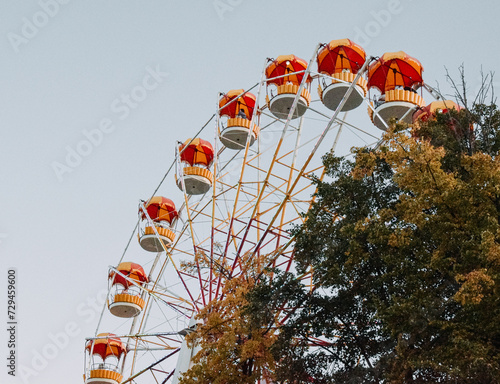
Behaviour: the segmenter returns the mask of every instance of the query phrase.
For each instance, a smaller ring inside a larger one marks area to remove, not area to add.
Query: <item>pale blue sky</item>
[[[8,267],[16,267],[18,272],[18,363],[32,368],[38,375],[29,377],[29,383],[59,383],[82,380],[84,337],[93,335],[97,321],[87,302],[106,286],[107,266],[117,263],[135,224],[137,201],[151,194],[173,159],[175,140],[183,140],[196,132],[214,112],[218,92],[236,88],[248,88],[258,82],[266,58],[286,54],[294,54],[309,61],[317,43],[348,37],[363,46],[369,55],[379,56],[386,52],[402,50],[420,60],[424,67],[424,81],[435,87],[438,81],[444,91],[449,91],[445,78],[445,67],[456,75],[458,66],[464,63],[470,91],[478,89],[480,68],[493,72],[499,68],[500,6],[495,2],[386,0],[380,1],[266,1],[260,0],[132,1],[128,0],[88,1],[26,1],[4,0],[0,5],[0,125],[0,179],[2,183],[0,205],[0,253],[4,288]],[[75,160],[70,172],[54,172],[54,163],[65,164],[69,148],[74,149],[107,118],[112,124],[80,160]],[[66,326],[74,335],[42,366],[33,368],[33,359],[51,340],[51,336],[63,332]],[[127,105],[121,97],[143,84],[152,89],[135,95],[143,101]],[[351,114],[352,122],[370,125],[364,106]],[[1,382],[23,383],[22,378],[8,378],[4,363],[0,368]],[[0,295],[2,320],[6,311],[5,290]],[[1,333],[2,354],[6,354],[6,332]],[[500,79],[495,85],[500,92]]]

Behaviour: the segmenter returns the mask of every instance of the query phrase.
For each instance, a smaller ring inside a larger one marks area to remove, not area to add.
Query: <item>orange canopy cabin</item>
[[[327,75],[331,77],[331,84],[323,83],[323,89],[320,84],[318,87],[318,93],[323,104],[331,110],[336,110],[342,101],[347,91],[355,79],[358,72],[363,66],[366,60],[366,54],[363,48],[348,39],[341,39],[339,40],[333,40],[321,48],[317,55],[318,73]],[[348,111],[354,109],[360,105],[367,93],[367,82],[363,77],[359,77],[354,89],[349,96],[342,107],[341,111]]]
[[[268,86],[272,86],[276,87],[276,95],[271,90],[271,98],[267,97],[267,101],[269,109],[274,116],[283,119],[287,118],[306,72],[308,66],[307,62],[293,55],[281,55],[270,62],[265,71]],[[306,80],[306,85],[302,90],[295,110],[291,118],[294,119],[300,117],[306,112],[311,100],[310,89],[311,78],[309,75]]]
[[[197,138],[194,139],[189,139],[184,143],[179,145],[178,149],[180,166],[178,171],[177,182],[178,187],[186,193],[190,195],[198,195],[203,194],[209,191],[212,185],[213,174],[210,171],[210,167],[214,159],[214,150],[210,142]]]
[[[116,268],[116,270],[111,270],[108,276],[111,285],[110,290],[110,296],[108,300],[108,308],[113,315],[123,318],[129,318],[137,316],[141,312],[145,305],[145,300],[141,297],[143,292],[141,288],[144,284],[148,282],[148,278],[141,265],[130,262],[121,262]]]
[[[369,108],[369,114],[371,119],[375,126],[382,130],[386,130],[389,121],[393,118],[411,124],[413,111],[425,104],[422,96],[417,93],[417,89],[423,84],[422,74],[423,68],[420,62],[416,59],[408,55],[402,51],[397,52],[386,53],[376,61],[369,66],[368,73],[368,87],[371,89],[376,89],[381,93],[372,108]]]
[[[126,347],[119,337],[111,333],[102,333],[97,335],[97,338],[88,341],[85,348],[89,359],[85,374],[85,384],[119,384],[123,378],[119,368],[121,360],[126,354]]]
[[[250,128],[252,117],[254,114],[256,106],[256,96],[249,92],[245,92],[242,88],[236,90],[232,90],[227,93],[222,95],[219,101],[219,117],[227,117],[226,126],[219,132],[219,137],[223,145],[229,149],[240,150],[245,148],[248,138],[250,141],[250,146],[254,143],[258,136],[259,132],[259,128],[254,122]]]
[[[178,213],[172,200],[161,196],[153,196],[145,206],[146,214],[142,207],[142,202],[139,208],[140,225],[139,226],[138,236],[141,247],[147,251],[154,252],[160,252],[167,249],[175,239],[175,235],[172,229],[173,224],[178,217]]]

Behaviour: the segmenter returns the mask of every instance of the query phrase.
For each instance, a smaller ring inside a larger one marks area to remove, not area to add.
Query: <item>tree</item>
[[[373,150],[357,149],[354,162],[328,153],[323,159],[330,182],[316,181],[318,189],[316,202],[308,214],[306,223],[296,230],[296,259],[300,272],[313,267],[316,290],[282,329],[280,338],[274,347],[284,351],[294,348],[285,341],[304,336],[326,337],[332,340],[324,350],[311,352],[304,348],[296,355],[296,360],[313,359],[316,354],[330,363],[329,378],[334,383],[382,382],[387,383],[499,383],[500,379],[500,166],[499,148],[500,112],[492,105],[474,104],[471,108],[442,114],[412,130],[400,125],[392,126],[379,147]]]
[[[262,379],[270,383],[459,383],[500,383],[500,114],[494,102],[485,103],[491,82],[486,82],[479,95],[469,106],[466,96],[458,97],[466,108],[441,114],[412,128],[394,123],[377,149],[356,149],[353,160],[328,154],[323,159],[328,180],[316,179],[317,195],[305,224],[294,229],[297,276],[314,271],[314,290],[304,287],[300,278],[268,268],[274,256],[244,255],[242,274],[225,282],[223,299],[210,303],[198,316],[204,323],[189,337],[190,343],[200,343],[201,349],[181,383],[253,383]]]
[[[300,283],[290,274],[282,274],[271,267],[279,249],[274,255],[259,255],[245,254],[240,259],[241,272],[236,277],[228,278],[229,265],[220,265],[214,271],[217,277],[221,277],[224,282],[221,298],[214,299],[195,316],[201,321],[195,330],[186,337],[189,345],[199,345],[201,349],[193,359],[193,366],[182,376],[180,384],[228,384],[232,383],[245,384],[253,384],[260,380],[267,382],[274,382],[276,378],[275,374],[276,364],[271,347],[276,341],[280,318],[281,305],[285,302],[297,302],[303,295]],[[264,288],[259,293],[253,292],[253,296],[260,295],[260,302],[266,302],[265,306],[258,306],[250,304],[248,296],[257,283]],[[201,253],[193,264],[209,266],[209,260]],[[283,287],[280,294],[276,294],[278,287]]]

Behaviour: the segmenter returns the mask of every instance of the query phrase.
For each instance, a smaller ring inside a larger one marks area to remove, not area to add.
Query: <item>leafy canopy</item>
[[[467,109],[440,114],[426,122],[421,122],[411,129],[394,123],[377,149],[356,149],[354,161],[328,154],[323,158],[328,182],[318,178],[316,199],[304,225],[295,229],[295,257],[298,276],[314,270],[314,289],[310,290],[296,277],[266,268],[273,256],[244,255],[245,273],[225,282],[223,299],[212,302],[197,316],[204,321],[187,339],[201,348],[181,383],[254,383],[258,380],[276,383],[499,383],[500,379],[500,159],[500,113],[494,103],[486,104],[482,98]]]
[[[317,202],[308,214],[306,224],[296,230],[296,258],[300,269],[314,268],[316,291],[307,303],[285,327],[290,329],[290,336],[300,333],[307,327],[317,336],[335,334],[337,340],[329,345],[329,374],[332,381],[342,383],[374,382],[405,383],[443,382],[456,383],[500,383],[500,308],[499,304],[500,240],[500,202],[499,113],[495,105],[478,105],[472,110],[450,111],[409,131],[396,125],[387,133],[381,146],[374,150],[357,149],[354,162],[327,154],[324,162],[330,182],[318,181]],[[311,353],[306,351],[299,359]]]

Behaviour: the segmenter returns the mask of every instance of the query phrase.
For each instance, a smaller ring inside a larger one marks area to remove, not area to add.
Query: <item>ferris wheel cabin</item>
[[[289,115],[308,66],[307,62],[293,55],[283,55],[274,60],[267,66],[266,71],[267,85],[273,84],[276,88],[277,95],[271,94],[271,98],[267,97],[268,106],[271,113],[275,116],[281,119],[286,119]],[[296,106],[291,117],[293,119],[300,117],[304,114],[309,106],[311,99],[310,91],[309,91],[311,79],[309,76],[306,80],[306,85],[302,89]]]
[[[142,248],[150,252],[161,252],[165,250],[172,244],[175,239],[175,234],[171,228],[178,216],[174,203],[169,199],[159,196],[154,196],[147,204],[144,209],[140,206],[139,210],[140,222],[140,226],[138,234],[139,242]]]
[[[386,53],[370,66],[368,72],[368,87],[378,89],[382,94],[369,109],[369,114],[371,119],[375,126],[382,130],[386,130],[390,120],[395,118],[396,120],[411,124],[413,112],[418,108],[424,106],[424,100],[416,91],[423,83],[422,76],[423,68],[419,61],[403,52],[401,51],[392,53]]]
[[[141,288],[143,284],[148,282],[148,278],[143,269],[139,264],[128,262],[121,262],[116,269],[109,272],[109,280],[111,284],[110,295],[108,302],[109,311],[115,316],[122,318],[129,318],[137,316],[141,312],[145,305],[145,301],[141,296],[142,292]]]
[[[179,145],[180,174],[177,178],[177,186],[188,195],[199,195],[204,194],[211,189],[213,176],[209,169],[214,159],[214,151],[212,145],[207,141],[197,138],[193,139],[189,139],[183,144]]]
[[[259,127],[254,123],[252,123],[252,116],[254,116],[256,101],[256,96],[249,92],[245,92],[242,88],[237,90],[232,90],[222,96],[219,101],[219,116],[228,118],[225,126],[220,132],[219,137],[222,144],[229,149],[238,150],[245,148],[248,139],[250,141],[249,146],[253,145],[259,134]]]
[[[418,126],[420,122],[423,122],[436,119],[438,115],[442,114],[447,113],[451,110],[459,111],[462,108],[452,100],[440,100],[431,102],[430,104],[415,111],[413,115],[413,125]]]
[[[256,100],[255,95],[242,89],[234,89],[221,96],[219,103],[219,117],[227,117],[226,127],[223,126],[219,134],[219,139],[224,146],[230,149],[239,150],[245,148],[248,139],[251,147],[259,135],[259,127],[251,121],[254,115]]]
[[[331,84],[324,83],[324,88],[318,85],[318,92],[321,100],[325,106],[331,110],[336,110],[342,101],[354,81],[358,72],[363,66],[366,59],[366,54],[363,48],[348,39],[343,39],[339,40],[333,40],[319,51],[317,56],[318,72],[327,75],[331,78]],[[341,111],[345,112],[356,108],[362,103],[367,93],[367,82],[363,77],[359,77],[357,81],[354,89],[346,99]]]
[[[122,381],[123,377],[119,370],[121,358],[126,355],[126,346],[116,335],[109,333],[102,333],[97,336],[98,338],[89,341],[86,345],[86,350],[89,356],[89,363],[86,369],[84,377],[86,384],[118,384]]]

